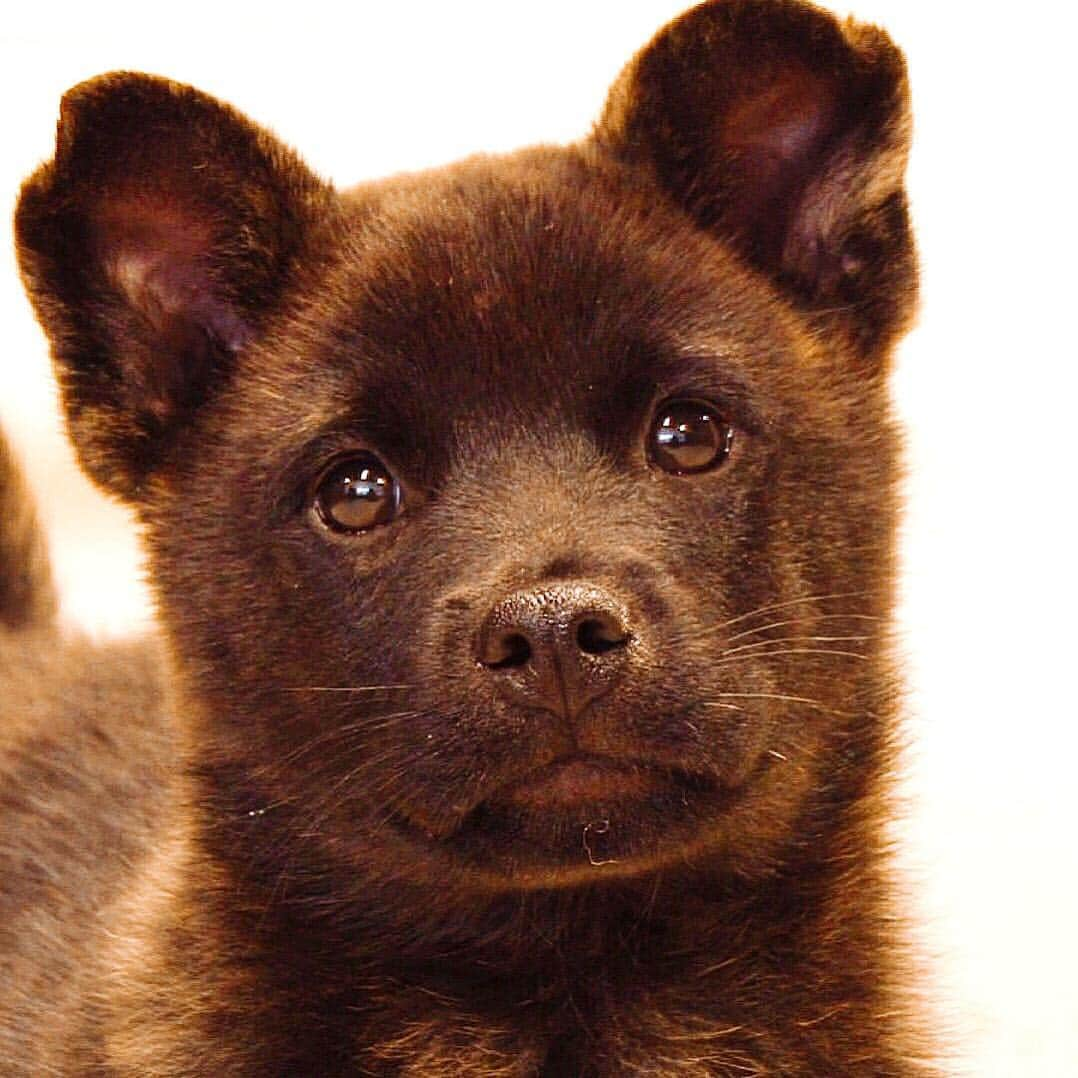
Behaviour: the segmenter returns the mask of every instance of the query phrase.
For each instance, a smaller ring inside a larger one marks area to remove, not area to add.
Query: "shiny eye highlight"
[[[336,532],[359,533],[390,522],[398,516],[402,508],[402,491],[399,483],[386,466],[374,454],[363,452],[339,459],[326,470],[317,482],[313,503],[318,516],[325,525]]]
[[[649,431],[647,448],[649,461],[665,471],[677,475],[700,473],[719,467],[729,456],[733,443],[734,427],[723,418],[716,406],[706,401],[697,399],[675,399],[663,403],[657,411]]]

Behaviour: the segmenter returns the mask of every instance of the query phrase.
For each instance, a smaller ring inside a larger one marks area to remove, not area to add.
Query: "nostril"
[[[601,655],[617,648],[624,647],[628,642],[629,636],[620,622],[613,616],[602,614],[587,617],[579,622],[576,629],[576,642],[581,651],[594,655]]]
[[[521,633],[505,633],[491,640],[480,660],[483,665],[491,669],[502,669],[523,666],[532,659],[532,647],[528,639]]]

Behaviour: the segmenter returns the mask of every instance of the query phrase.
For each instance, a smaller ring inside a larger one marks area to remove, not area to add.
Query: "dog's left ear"
[[[768,275],[800,308],[846,333],[866,364],[877,364],[910,317],[916,292],[916,275],[903,183],[910,126],[904,59],[882,30],[848,21],[843,25],[818,8],[791,0],[711,0],[669,25],[630,63],[614,87],[595,133],[600,145],[647,172],[702,226],[733,246],[751,264]]]

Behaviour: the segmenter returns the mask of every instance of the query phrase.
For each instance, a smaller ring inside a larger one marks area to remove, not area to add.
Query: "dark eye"
[[[333,530],[347,532],[361,532],[390,522],[399,514],[402,504],[400,485],[385,465],[373,454],[361,453],[338,460],[319,479],[315,492],[314,505],[322,522]]]
[[[703,472],[720,466],[730,454],[735,429],[724,419],[715,406],[703,400],[691,399],[676,399],[664,403],[657,411],[648,435],[648,455],[652,463],[672,474],[687,474]]]

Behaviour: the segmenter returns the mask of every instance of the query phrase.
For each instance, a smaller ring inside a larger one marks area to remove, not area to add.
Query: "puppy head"
[[[376,881],[417,880],[470,891],[569,886],[706,860],[726,872],[759,875],[866,783],[883,735],[864,698],[878,689],[893,519],[893,447],[884,382],[887,348],[909,315],[914,277],[901,184],[907,122],[903,63],[884,35],[794,3],[706,3],[663,31],[625,70],[592,137],[574,148],[531,150],[340,195],[238,114],[190,89],[140,75],[111,75],[74,89],[64,101],[56,158],[26,183],[16,220],[24,276],[52,342],[72,436],[89,473],[135,505],[145,525],[159,606],[174,649],[179,701],[209,802],[258,857],[279,856],[360,896]]]

